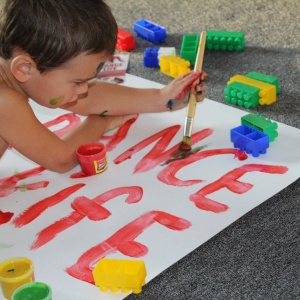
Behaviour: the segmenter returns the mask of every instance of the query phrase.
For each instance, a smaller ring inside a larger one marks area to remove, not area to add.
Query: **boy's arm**
[[[0,102],[0,133],[2,140],[9,144],[23,155],[38,164],[52,171],[63,173],[75,167],[78,163],[77,158],[75,153],[77,148],[82,144],[93,141],[98,141],[107,129],[120,125],[129,119],[136,117],[136,115],[120,116],[102,118],[97,115],[90,115],[76,128],[69,133],[62,139],[59,138],[42,124],[36,117],[26,99],[14,91],[8,89],[1,91]]]
[[[123,115],[135,113],[164,112],[173,109],[179,109],[187,105],[185,95],[189,88],[195,80],[199,78],[200,73],[191,71],[189,73],[179,77],[166,86],[160,89],[143,89],[133,88],[115,84],[96,81],[90,82],[88,93],[79,100],[65,105],[63,108],[72,111],[81,115],[98,114],[104,113],[107,115]],[[170,107],[170,101],[173,101],[172,107]]]

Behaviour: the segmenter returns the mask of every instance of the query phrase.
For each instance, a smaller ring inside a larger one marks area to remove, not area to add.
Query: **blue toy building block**
[[[238,82],[233,82],[229,84],[228,84],[224,91],[225,95],[225,101],[232,104],[245,107],[246,108],[253,108],[259,105],[259,98],[260,100],[259,93],[260,89],[256,87],[250,86],[246,84]]]
[[[269,136],[266,134],[253,128],[246,125],[241,125],[241,126],[231,129],[230,133],[231,135],[231,141],[233,142],[234,146],[234,147],[246,152],[247,154],[251,154],[253,157],[257,157],[261,154],[265,154],[267,149],[269,146]]]
[[[244,49],[245,43],[245,37],[244,32],[234,31],[233,32],[229,31],[215,31],[207,30],[206,47],[207,49],[216,50],[240,51]]]
[[[271,142],[275,140],[275,139],[278,135],[277,129],[279,125],[275,122],[270,121],[272,120],[266,118],[262,116],[257,113],[254,114],[248,114],[242,117],[241,119],[241,123],[248,126],[260,131],[268,135],[269,137],[269,141]]]
[[[159,67],[158,53],[159,49],[160,48],[146,48],[146,50],[144,52],[144,56],[143,60],[145,68],[146,67]]]
[[[180,53],[181,58],[190,61],[191,65],[193,65],[195,64],[198,47],[199,43],[200,35],[194,34],[187,34],[189,35],[184,35],[182,41]]]
[[[165,56],[169,56],[171,55],[176,56],[176,51],[175,47],[168,47],[152,48],[148,47],[144,52],[143,62],[145,67],[159,67],[159,61],[161,57]]]
[[[145,19],[141,19],[133,23],[134,30],[137,34],[137,36],[147,40],[152,43],[157,45],[165,42],[166,36],[166,29],[163,27],[159,25]]]
[[[275,85],[276,89],[276,93],[277,95],[280,91],[280,88],[279,81],[278,77],[262,73],[253,71],[246,74],[245,77],[251,78],[256,80],[264,82],[270,84]]]

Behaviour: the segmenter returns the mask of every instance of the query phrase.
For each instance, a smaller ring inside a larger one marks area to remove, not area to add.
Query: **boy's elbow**
[[[54,172],[60,173],[58,174],[63,174],[71,170],[72,168],[73,170],[73,167],[65,166],[61,166]]]
[[[55,172],[61,174],[65,173],[71,170],[77,165],[78,165],[78,161],[76,160],[56,160],[55,162],[51,163],[47,166],[43,166],[50,171]]]

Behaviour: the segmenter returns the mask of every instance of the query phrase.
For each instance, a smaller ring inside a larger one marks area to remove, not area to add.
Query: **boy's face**
[[[33,100],[43,106],[51,108],[60,107],[68,103],[76,101],[86,94],[88,90],[88,81],[92,79],[96,76],[99,65],[102,64],[110,58],[109,56],[101,54],[87,54],[82,53],[65,64],[59,67],[41,74],[39,72],[35,72],[26,86],[25,89],[26,94]]]

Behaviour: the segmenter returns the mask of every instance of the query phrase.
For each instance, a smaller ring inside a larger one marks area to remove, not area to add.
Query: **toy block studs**
[[[144,261],[136,260],[132,260],[112,259],[102,258],[98,263],[92,272],[95,284],[95,285],[99,287],[101,291],[105,292],[109,290],[113,292],[116,292],[120,290],[123,292],[129,292],[131,289],[133,293],[137,294],[141,292],[142,288],[145,284],[145,279],[147,274],[145,266]]]
[[[244,32],[224,31],[216,31],[206,30],[207,33],[206,48],[211,50],[234,51],[240,51],[244,49],[245,45],[245,37]]]

